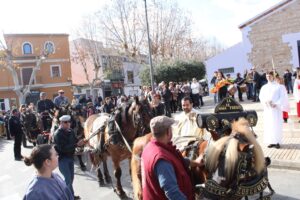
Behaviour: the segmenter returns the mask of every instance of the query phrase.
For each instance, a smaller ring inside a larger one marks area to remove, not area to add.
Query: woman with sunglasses
[[[26,200],[39,200],[37,199],[52,200],[60,199],[67,200],[72,200],[74,199],[73,195],[61,177],[57,174],[53,172],[58,166],[58,158],[57,153],[52,145],[45,144],[35,147],[31,153],[30,157],[25,157],[24,161],[27,166],[33,165],[37,170],[37,174],[30,183],[26,193],[23,199]]]
[[[54,138],[55,148],[59,155],[58,164],[60,172],[62,173],[65,179],[65,181],[72,193],[74,195],[74,191],[72,186],[74,178],[74,157],[75,149],[77,146],[81,146],[85,144],[84,140],[82,140],[78,141],[73,130],[72,131],[70,122],[71,118],[69,115],[63,115],[63,116],[59,118],[60,123],[60,127],[59,128],[54,134]],[[80,197],[75,195],[73,199],[80,199]]]

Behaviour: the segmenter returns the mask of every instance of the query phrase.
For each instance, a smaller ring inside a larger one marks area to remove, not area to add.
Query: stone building
[[[237,72],[244,73],[245,70],[255,66],[259,72],[271,70],[273,69],[273,63],[276,70],[282,75],[286,69],[293,70],[300,65],[300,0],[284,0],[274,6],[243,23],[239,27],[242,34],[242,42],[241,42],[218,55],[206,61],[207,73],[208,79],[211,79],[213,72],[220,69],[221,71],[225,69],[235,76]]]

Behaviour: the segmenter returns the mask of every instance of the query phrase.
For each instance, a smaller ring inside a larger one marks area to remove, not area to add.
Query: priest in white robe
[[[198,127],[196,120],[197,114],[199,114],[199,112],[193,108],[193,104],[191,98],[189,97],[184,97],[181,102],[183,111],[182,113],[175,117],[175,119],[178,123],[174,126],[172,128],[173,136],[172,140],[174,145],[176,145],[177,149],[182,150],[186,146],[192,141],[203,138],[203,134],[204,134],[203,130]]]
[[[283,122],[281,105],[282,105],[284,100],[284,96],[282,95],[282,91],[279,84],[275,81],[275,79],[273,71],[267,73],[266,78],[267,76],[268,83],[263,86],[260,91],[259,98],[261,103],[263,104],[264,110],[263,121],[264,119],[264,142],[266,145],[267,143],[269,148],[275,147],[276,148],[280,148],[280,144],[282,143]]]

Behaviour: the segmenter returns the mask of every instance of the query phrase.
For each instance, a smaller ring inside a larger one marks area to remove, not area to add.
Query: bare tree
[[[94,15],[89,15],[91,16],[87,16],[83,19],[81,27],[78,29],[77,33],[80,37],[80,38],[71,42],[71,60],[76,63],[80,65],[83,69],[85,78],[89,86],[91,92],[93,93],[95,87],[100,86],[103,80],[102,59],[103,52],[104,50],[102,42],[100,42],[99,38],[99,34],[98,27],[95,20],[93,20]],[[97,94],[93,94],[94,97]],[[93,97],[93,101],[95,100]]]
[[[112,2],[103,9],[96,13],[98,20],[102,26],[102,30],[104,31],[104,36],[106,40],[107,45],[111,46],[120,50],[129,58],[131,58],[135,60],[139,60],[139,56],[143,47],[142,47],[146,34],[146,30],[143,26],[144,15],[142,15],[140,10],[139,5],[137,0],[115,0]]]
[[[30,77],[29,82],[27,85],[23,85],[20,80],[19,71],[19,66],[17,63],[18,58],[14,54],[13,44],[6,44],[6,45],[2,42],[0,42],[0,52],[1,50],[0,59],[0,67],[6,69],[11,73],[14,85],[14,89],[13,89],[18,97],[18,100],[20,104],[24,104],[27,96],[29,96],[31,92],[31,88],[33,84],[35,76],[38,70],[40,70],[41,65],[43,61],[47,58],[48,54],[47,52],[43,50],[39,56],[34,56],[35,62],[35,66],[34,66]]]
[[[179,60],[192,60],[199,59],[204,60],[209,56],[214,53],[214,46],[203,37],[192,37],[193,29],[191,17],[172,0],[153,0],[148,2],[148,6],[150,33],[152,52],[154,63],[157,64],[163,62],[173,62]],[[142,54],[147,55],[148,49],[147,45],[145,16],[142,1],[138,0],[113,0],[110,4],[95,14],[102,27],[99,30],[103,35],[106,41],[106,44],[118,49],[128,57],[136,61],[141,62],[141,59],[139,59]]]

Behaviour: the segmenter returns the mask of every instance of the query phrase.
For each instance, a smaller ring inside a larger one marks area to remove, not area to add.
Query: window
[[[221,71],[224,75],[227,74],[234,73],[234,67],[231,67],[227,68],[222,68],[218,70]]]
[[[22,68],[21,73],[22,71],[22,78],[21,76],[23,85],[28,85],[31,77],[32,71],[33,73],[33,68]],[[33,82],[34,85],[35,81],[35,79]]]
[[[27,43],[24,43],[22,49],[23,47],[23,54],[32,54],[32,46],[29,42],[25,42]]]
[[[4,99],[0,99],[0,108],[1,110],[5,110],[5,104]]]
[[[127,77],[128,83],[129,83],[133,84],[134,82],[134,75],[133,71],[127,71]]]
[[[91,96],[91,92],[88,88],[86,91],[86,98],[89,98],[87,97]]]
[[[46,53],[53,54],[54,52],[55,51],[53,42],[48,41],[46,42],[45,43],[44,48],[46,52]]]
[[[52,65],[51,68],[51,77],[61,77],[61,66],[59,65]]]

